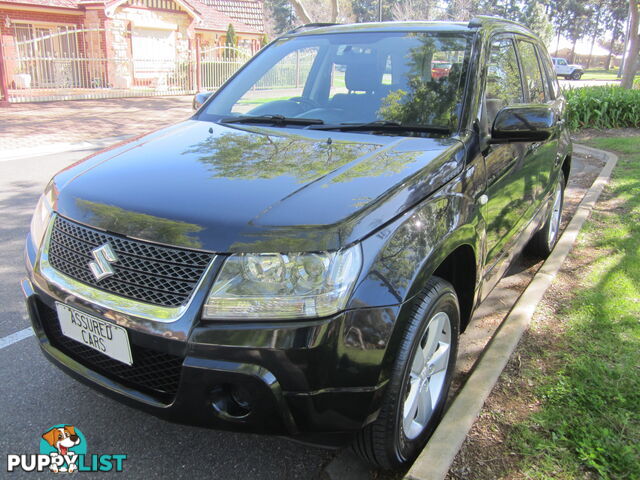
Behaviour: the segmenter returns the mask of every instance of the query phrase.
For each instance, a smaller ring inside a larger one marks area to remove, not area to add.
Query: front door
[[[559,101],[554,98],[542,63],[542,59],[534,43],[523,37],[518,37],[516,43],[518,47],[519,56],[525,82],[525,93],[528,103],[536,104],[545,104],[556,110],[560,111]],[[558,142],[558,131],[552,137],[543,142],[528,143],[526,146],[524,163],[526,169],[531,171],[531,176],[536,175],[538,179],[535,183],[534,200],[528,218],[532,217],[539,207],[545,196],[549,194],[552,189],[551,176],[556,165],[559,147]]]
[[[532,162],[527,161],[527,144],[521,143],[493,145],[484,153],[487,173],[487,193],[488,201],[486,206],[487,224],[485,276],[500,277],[511,249],[525,225],[530,207],[534,204],[539,182],[537,166]],[[489,129],[499,110],[509,105],[525,102],[525,95],[514,40],[511,35],[501,35],[492,38],[484,99],[485,117]],[[488,286],[494,283],[490,280]]]

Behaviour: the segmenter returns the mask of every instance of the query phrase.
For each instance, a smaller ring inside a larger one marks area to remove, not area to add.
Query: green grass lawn
[[[261,105],[270,102],[274,101],[287,100],[292,97],[291,96],[269,97],[258,98],[244,99],[238,100],[238,104],[249,105]]]
[[[599,70],[591,69],[585,71],[581,79],[584,80],[603,80],[616,81],[620,79],[617,77],[618,69],[616,68],[608,71],[606,70]],[[640,73],[635,77],[636,79],[640,78]]]
[[[560,335],[558,348],[545,353],[552,364],[559,367],[549,371],[533,368],[524,371],[535,385],[536,396],[541,400],[540,408],[512,429],[509,441],[511,448],[523,456],[524,462],[520,468],[523,478],[540,479],[640,479],[640,136],[628,138],[600,138],[591,142],[592,146],[618,152],[620,159],[610,183],[582,232],[573,254],[593,259],[587,269],[587,275],[579,277],[581,288],[574,290],[569,301],[555,311],[552,321],[565,323],[567,327]]]

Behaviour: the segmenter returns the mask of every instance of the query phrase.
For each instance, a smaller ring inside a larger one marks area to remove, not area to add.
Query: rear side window
[[[546,81],[549,86],[550,96],[551,99],[556,99],[561,95],[560,88],[555,71],[553,63],[555,59],[552,61],[547,51],[542,47],[538,44],[537,49],[539,56],[540,62],[546,72]]]
[[[533,43],[526,41],[518,41],[520,56],[529,95],[529,101],[533,103],[544,103],[546,100],[544,82],[544,77],[535,47]]]
[[[487,82],[485,92],[486,112],[489,125],[491,125],[498,111],[504,107],[513,104],[522,103],[524,100],[521,77],[516,54],[515,46],[511,38],[499,38],[492,40],[490,47],[489,61],[487,73]]]

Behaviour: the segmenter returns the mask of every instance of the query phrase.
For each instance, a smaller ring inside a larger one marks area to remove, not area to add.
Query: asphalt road
[[[87,439],[88,453],[110,454],[127,453],[124,478],[157,478],[162,477],[200,479],[276,479],[317,478],[336,452],[303,446],[284,439],[201,429],[171,424],[118,403],[101,395],[67,376],[47,361],[41,353],[33,335],[0,349],[0,432],[1,472],[6,472],[7,455],[13,453],[38,453],[40,436],[53,425],[64,423],[78,426]],[[22,252],[31,214],[40,193],[52,175],[65,166],[86,156],[89,152],[75,152],[24,160],[0,161],[0,303],[3,307],[0,313],[0,340],[29,326],[19,283],[24,274]],[[82,474],[82,478],[112,476],[108,473]],[[33,478],[34,473],[13,472],[11,476]]]

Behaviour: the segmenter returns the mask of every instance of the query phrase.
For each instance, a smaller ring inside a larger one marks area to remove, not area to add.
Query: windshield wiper
[[[275,114],[273,115],[247,116],[228,117],[221,119],[219,123],[227,124],[240,123],[271,123],[279,126],[288,125],[297,125],[304,126],[325,124],[322,120],[318,119],[290,117],[286,117],[282,115]]]
[[[364,123],[347,123],[324,125],[310,128],[317,130],[329,130],[352,131],[377,131],[400,132],[408,132],[406,131],[446,134],[451,134],[451,128],[428,125],[419,125],[403,124],[391,121],[375,121]]]

